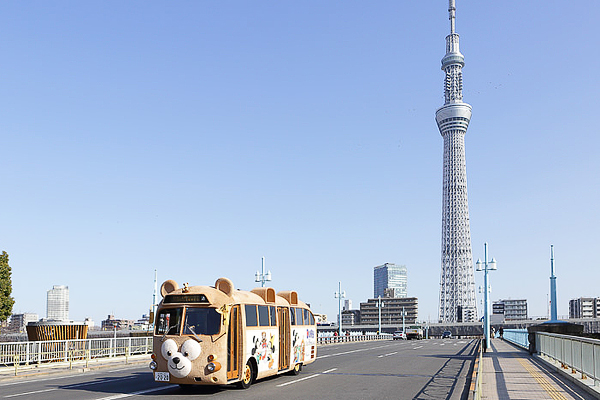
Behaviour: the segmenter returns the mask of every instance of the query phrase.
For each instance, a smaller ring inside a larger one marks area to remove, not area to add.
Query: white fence
[[[597,386],[600,382],[600,340],[556,334],[539,332],[536,332],[536,349],[540,355],[553,359],[561,363],[564,368],[571,368],[573,373],[578,372],[582,375],[582,378],[592,378]]]
[[[13,342],[0,343],[0,367],[38,364],[56,362],[90,361],[101,358],[123,356],[127,357],[135,355],[148,354],[152,352],[152,337],[125,337],[121,338],[86,339],[59,341]]]
[[[329,336],[319,336],[317,341],[318,345],[348,342],[366,341],[383,340],[387,340],[392,339],[392,335],[383,333],[378,335],[376,334],[359,335],[355,335]]]

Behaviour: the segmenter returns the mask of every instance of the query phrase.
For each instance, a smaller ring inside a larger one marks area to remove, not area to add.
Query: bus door
[[[240,305],[234,305],[230,311],[228,331],[227,358],[227,379],[229,380],[238,378],[241,361],[241,322]]]
[[[279,326],[279,371],[284,370],[289,368],[290,362],[290,353],[291,349],[290,340],[290,319],[289,308],[285,307],[277,307]]]

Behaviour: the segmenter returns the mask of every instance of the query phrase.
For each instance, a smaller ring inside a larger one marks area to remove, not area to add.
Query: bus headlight
[[[151,361],[149,364],[149,368],[152,370],[156,370],[157,366],[157,363],[155,361]]]
[[[212,373],[220,370],[221,368],[221,364],[218,362],[211,362],[207,364],[207,369],[209,373]]]

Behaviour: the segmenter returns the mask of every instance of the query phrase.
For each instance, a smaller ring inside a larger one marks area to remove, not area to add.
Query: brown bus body
[[[225,384],[236,383],[245,388],[257,379],[287,372],[298,373],[303,366],[316,360],[316,342],[317,332],[315,319],[308,306],[298,299],[296,291],[275,292],[272,288],[257,288],[250,291],[234,290],[233,284],[228,278],[219,278],[213,286],[185,286],[180,289],[175,281],[168,280],[161,285],[161,293],[163,298],[156,311],[151,369],[153,370],[155,380],[183,385],[200,384]]]

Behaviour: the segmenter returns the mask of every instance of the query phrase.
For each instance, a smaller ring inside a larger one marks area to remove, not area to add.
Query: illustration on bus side
[[[261,340],[257,336],[253,336],[252,341],[254,345],[252,349],[252,353],[255,357],[259,368],[261,367],[261,361],[263,364],[268,363],[268,367],[269,369],[273,368],[275,353],[276,353],[275,340],[273,334],[269,334],[270,338],[267,342],[267,333],[263,331],[261,334]]]
[[[169,280],[164,282],[161,287],[162,300],[158,306],[155,317],[152,361],[150,365],[156,381],[185,385],[196,384],[236,384],[246,389],[257,379],[287,372],[298,374],[303,366],[316,360],[316,322],[307,304],[299,300],[296,291],[283,291],[276,294],[274,288],[264,287],[256,288],[249,291],[235,290],[232,281],[226,278],[218,278],[214,286],[192,286],[186,283],[181,289],[175,281]]]

